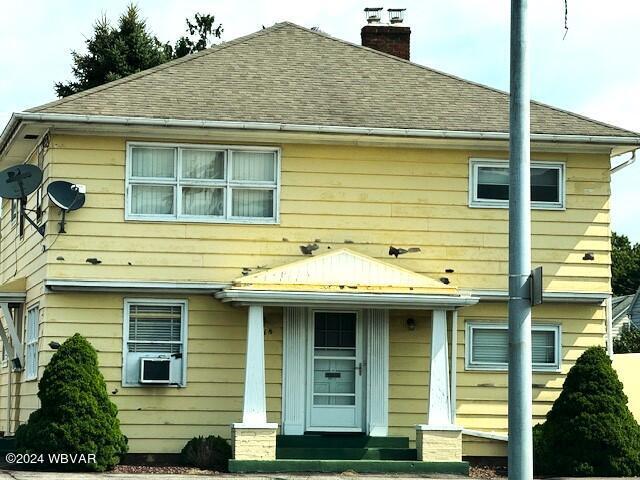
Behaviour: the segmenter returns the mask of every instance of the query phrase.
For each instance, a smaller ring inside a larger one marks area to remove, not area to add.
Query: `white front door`
[[[355,311],[312,310],[309,328],[309,357],[307,413],[307,430],[316,431],[362,431],[363,418],[362,401],[363,368],[362,351],[362,322],[360,313]]]

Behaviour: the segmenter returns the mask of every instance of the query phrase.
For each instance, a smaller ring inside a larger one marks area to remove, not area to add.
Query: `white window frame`
[[[478,198],[477,193],[478,170],[480,167],[501,168],[508,168],[509,164],[508,159],[469,158],[469,207],[476,208],[508,208],[509,204],[509,200],[494,200]],[[538,210],[566,210],[566,166],[565,162],[557,161],[531,161],[531,168],[550,168],[559,170],[558,180],[559,182],[559,202],[531,202],[531,208]]]
[[[40,317],[39,304],[35,304],[26,309],[25,336],[25,348],[24,352],[25,364],[25,380],[30,381],[37,380],[38,376],[39,358],[38,346],[39,340],[39,331]],[[29,361],[31,356],[30,351],[35,348],[34,365]],[[35,310],[36,311],[35,316],[35,321],[32,325],[32,318],[30,313]]]
[[[281,148],[266,146],[223,145],[205,144],[173,143],[144,142],[127,142],[126,154],[125,221],[179,222],[202,223],[275,224],[279,224],[280,220],[281,160]],[[140,179],[131,180],[132,152],[133,147],[167,148],[176,149],[175,179],[158,178]],[[179,183],[178,177],[181,170],[182,154],[182,149],[190,149],[220,151],[225,151],[224,159],[225,179],[217,180],[196,180]],[[225,210],[223,216],[217,217],[210,217],[187,215],[180,215],[182,194],[179,190],[179,185],[194,186],[203,185],[223,188],[225,196]],[[131,214],[131,184],[167,185],[174,187],[174,215]],[[234,163],[230,160],[234,151],[246,151],[275,153],[275,170],[274,174],[275,182],[245,181],[235,181],[231,179],[232,175],[231,167]],[[232,211],[231,197],[233,187],[247,189],[273,190],[273,217],[235,217],[231,215]]]
[[[499,371],[508,371],[508,363],[494,362],[490,363],[486,362],[473,362],[473,343],[472,338],[475,329],[495,329],[508,330],[508,323],[504,322],[466,321],[465,349],[465,370],[472,370]],[[561,324],[544,323],[532,324],[532,331],[550,331],[554,333],[555,347],[555,359],[554,364],[532,364],[533,371],[540,372],[561,372],[562,332]]]
[[[124,305],[123,334],[122,359],[122,377],[121,382],[123,387],[140,387],[144,388],[150,385],[137,382],[127,382],[126,377],[127,368],[126,367],[129,339],[129,326],[130,306],[135,305],[153,305],[180,306],[182,311],[181,326],[182,350],[182,368],[181,381],[178,385],[172,384],[150,384],[155,387],[168,387],[181,388],[187,386],[188,328],[188,300],[184,299],[134,298],[124,298]]]

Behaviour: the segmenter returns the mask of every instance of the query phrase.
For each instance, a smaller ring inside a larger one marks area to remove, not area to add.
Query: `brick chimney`
[[[385,24],[381,23],[382,8],[365,8],[365,13],[367,24],[361,29],[361,39],[362,45],[407,60],[410,58],[410,28],[403,24],[405,9],[388,9],[389,23]]]

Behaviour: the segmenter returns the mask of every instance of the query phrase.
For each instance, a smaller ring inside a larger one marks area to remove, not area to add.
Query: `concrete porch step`
[[[406,448],[336,448],[312,447],[304,448],[282,447],[276,447],[276,459],[293,459],[316,460],[410,460],[414,461],[417,460],[417,450]]]
[[[395,449],[393,448],[409,449],[409,437],[372,437],[361,434],[338,434],[332,433],[330,434],[283,435],[278,435],[276,439],[277,448],[359,448],[361,449],[372,448]]]
[[[384,460],[313,460],[285,459],[269,461],[265,460],[239,460],[231,459],[229,463],[229,472],[234,473],[265,473],[288,472],[304,472],[337,473],[348,471],[353,471],[359,473],[422,473],[463,475],[468,477],[469,469],[469,462],[431,462]]]

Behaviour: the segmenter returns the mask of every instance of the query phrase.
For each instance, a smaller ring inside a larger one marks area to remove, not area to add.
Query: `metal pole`
[[[508,454],[509,479],[528,480],[533,478],[532,426],[531,321],[531,307],[529,297],[529,277],[531,270],[530,193],[530,78],[528,53],[527,0],[511,0],[510,84],[510,170],[509,213],[509,362],[508,423],[509,431]]]

